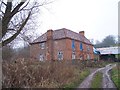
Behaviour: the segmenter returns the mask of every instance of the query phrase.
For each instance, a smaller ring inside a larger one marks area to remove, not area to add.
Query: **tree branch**
[[[13,0],[5,0],[8,2],[6,3],[5,4],[3,0],[3,3],[5,7],[3,10],[6,10],[3,12],[2,23],[2,39],[0,43],[0,45],[1,43],[3,47],[4,46],[8,44],[16,38],[20,33],[21,32],[28,21],[28,18],[29,20],[31,15],[32,17],[32,13],[33,15],[35,11],[38,12],[36,11],[40,9],[36,8],[47,4],[49,4],[53,2],[48,2],[45,0],[40,4],[39,4],[36,2],[33,3],[32,6],[28,7],[28,9],[27,8],[27,7],[30,2],[30,0],[22,0],[18,3],[15,4],[14,8],[12,8],[12,4],[14,5],[13,1],[12,3]],[[9,31],[13,30],[11,31],[17,30],[13,33],[12,34],[12,36],[7,38],[5,41],[4,37],[7,36],[7,33],[11,33],[12,32],[7,32]],[[14,30],[10,29],[11,28],[15,29]],[[25,10],[29,10],[27,11],[23,11]],[[20,22],[20,25],[19,23],[16,22]],[[19,24],[18,26],[15,25]],[[23,14],[24,12],[25,16]],[[21,15],[21,19],[20,17]],[[23,18],[23,22],[22,20]],[[14,22],[11,22],[12,21]]]
[[[2,1],[2,3],[6,6],[8,5]]]
[[[26,2],[22,2],[21,0],[20,4],[19,4],[15,7],[11,13],[11,16],[9,17],[13,17],[17,12],[19,12],[20,7]],[[25,0],[25,1],[26,1],[27,0]]]
[[[19,29],[14,35],[2,42],[2,46],[4,46],[11,42],[12,41],[17,37],[24,27],[29,19],[31,15],[31,12],[29,12],[28,16],[25,21],[24,21]]]
[[[8,25],[13,16],[17,13],[19,9],[25,2],[21,1],[20,4],[19,4],[14,8],[12,12],[11,13],[12,7],[12,2],[9,2],[9,0],[7,2],[6,10],[2,20],[2,37],[4,37],[4,35],[5,35],[7,31]],[[25,1],[27,0],[23,0]]]
[[[45,5],[53,3],[55,1],[48,2],[44,1],[43,3],[39,5],[35,5],[32,7],[28,9],[24,9],[23,7],[23,10],[30,10],[34,8],[40,7]]]
[[[5,14],[1,9],[2,14],[4,15]],[[1,14],[1,16],[2,16],[2,15]]]
[[[12,2],[7,2],[6,10],[5,11],[2,21],[2,37],[6,34],[9,21],[10,21],[10,17],[12,6]]]
[[[18,11],[19,12],[23,10],[29,3],[30,0],[29,0],[25,6]]]

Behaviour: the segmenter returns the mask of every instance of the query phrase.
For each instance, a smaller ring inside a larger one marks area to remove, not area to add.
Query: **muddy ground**
[[[114,88],[115,89],[116,88],[112,80],[111,79],[109,72],[112,68],[116,66],[116,64],[110,64],[108,65],[104,66],[106,67],[93,69],[89,70],[91,71],[91,74],[87,77],[86,78],[79,86],[78,88],[90,88],[92,79],[94,78],[92,77],[96,74],[94,73],[101,72],[102,72],[103,76],[102,82],[100,83],[102,83],[102,87],[100,88]]]

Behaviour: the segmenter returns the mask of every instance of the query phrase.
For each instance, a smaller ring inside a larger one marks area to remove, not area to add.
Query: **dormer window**
[[[43,42],[44,43],[40,43],[40,47],[41,49],[45,49],[45,43]]]

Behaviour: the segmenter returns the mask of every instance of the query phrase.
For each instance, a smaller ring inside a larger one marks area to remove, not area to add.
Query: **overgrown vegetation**
[[[36,60],[31,60],[19,59],[15,61],[4,61],[3,64],[3,88],[6,87],[30,87],[35,88],[33,87],[40,88],[51,88],[62,87],[67,84],[73,82],[78,78],[80,74],[80,73],[86,68],[82,67],[81,68],[76,65],[72,65],[72,63],[70,62],[61,61],[61,62],[54,61],[40,62]]]
[[[2,48],[2,59],[5,60],[9,60],[7,61],[12,60],[16,60],[18,58],[26,58],[30,57],[30,54],[29,51],[30,53],[29,49],[30,51],[29,46],[27,46],[23,48],[19,48],[13,49],[13,48],[9,46],[5,46],[3,47]]]
[[[75,60],[74,63],[70,60],[56,61],[49,61],[41,62],[37,60],[31,59],[26,59],[22,58],[20,59],[15,60],[17,61],[12,61],[14,60],[8,61],[4,60],[2,66],[3,64],[3,74],[2,87],[4,88],[8,87],[9,88],[17,87],[18,88],[26,88],[24,87],[31,88],[66,88],[73,88],[77,87],[77,85],[81,83],[86,76],[89,75],[89,68],[92,67],[102,67],[103,65],[103,61],[85,61]]]
[[[91,88],[101,88],[102,86],[102,73],[101,72],[97,72],[93,78],[93,79],[91,83]]]
[[[87,69],[83,70],[82,69],[81,73],[78,73],[79,77],[78,75],[78,79],[77,77],[75,81],[74,79],[74,81],[63,86],[65,88],[75,88],[87,77],[90,73],[91,72]]]
[[[120,65],[118,63],[117,66],[111,70],[111,77],[117,88],[120,90]]]

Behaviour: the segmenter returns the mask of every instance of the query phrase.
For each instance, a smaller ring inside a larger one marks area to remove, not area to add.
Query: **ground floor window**
[[[44,55],[42,54],[40,54],[39,59],[41,61],[45,60],[44,59]]]
[[[58,60],[63,60],[63,52],[62,51],[58,51]]]
[[[72,59],[75,59],[75,52],[73,50],[72,55]]]
[[[87,55],[87,59],[89,60],[90,59],[90,55],[88,53]]]
[[[81,54],[80,56],[80,60],[83,60],[83,56]]]

